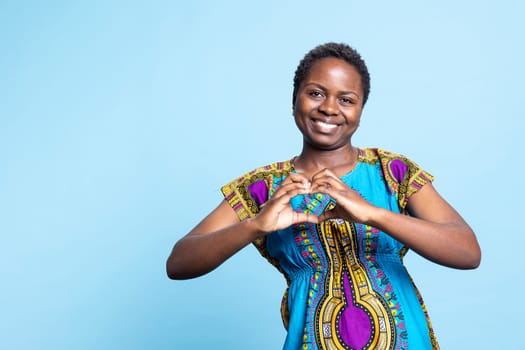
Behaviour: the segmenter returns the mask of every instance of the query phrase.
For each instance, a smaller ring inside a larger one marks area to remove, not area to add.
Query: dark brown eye
[[[317,98],[322,97],[322,93],[321,92],[317,90],[314,90],[309,92],[309,95],[315,98]]]
[[[346,104],[352,104],[354,103],[352,99],[345,97],[341,97],[343,98],[340,98],[341,103]]]

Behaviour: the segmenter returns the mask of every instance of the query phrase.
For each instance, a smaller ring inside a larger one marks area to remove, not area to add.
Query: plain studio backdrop
[[[425,299],[442,349],[520,349],[524,307],[521,301],[524,250],[522,162],[524,123],[524,4],[519,1],[177,1],[0,1],[0,294],[0,349],[280,349],[286,335],[278,313],[285,280],[251,245],[203,278],[171,282],[165,275],[165,261],[173,245],[222,200],[219,189],[225,183],[260,165],[297,156],[302,142],[291,115],[292,78],[298,62],[309,49],[327,41],[348,42],[362,54],[371,71],[371,93],[353,144],[362,147],[379,147],[407,155],[436,177],[435,187],[464,216],[477,233],[484,255],[479,270],[461,271],[440,267],[409,252],[406,263]]]

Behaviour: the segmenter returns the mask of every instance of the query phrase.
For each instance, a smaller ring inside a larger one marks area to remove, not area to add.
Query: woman
[[[475,268],[479,265],[481,252],[474,233],[462,218],[432,187],[432,176],[405,157],[379,149],[361,149],[352,145],[352,137],[359,125],[362,110],[369,93],[369,75],[366,65],[357,52],[345,44],[328,43],[317,47],[308,53],[299,64],[294,78],[293,111],[296,124],[303,136],[303,151],[291,160],[272,164],[252,171],[221,188],[226,200],[175,245],[167,263],[167,272],[171,279],[185,279],[199,276],[212,270],[249,243],[253,243],[264,256],[283,273],[288,283],[281,310],[284,323],[288,331],[283,349],[438,349],[424,303],[401,261],[409,248],[428,259],[443,265],[463,269]]]

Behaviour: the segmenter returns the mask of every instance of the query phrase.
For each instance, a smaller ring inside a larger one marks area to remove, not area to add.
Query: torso
[[[295,225],[267,236],[254,243],[262,254],[283,273],[288,282],[288,288],[283,299],[282,316],[289,333],[283,349],[408,349],[438,349],[431,326],[418,293],[402,262],[406,250],[401,243],[373,227],[337,219],[323,222],[319,225],[307,224]],[[373,149],[360,149],[358,162],[351,170],[339,178],[373,204],[398,213],[404,213],[408,197],[427,181],[431,181],[431,177],[406,158]],[[245,175],[241,180],[224,187],[223,192],[241,218],[255,215],[259,205],[270,197],[288,174],[294,170],[292,163],[288,161],[267,166]],[[321,210],[331,202],[326,196],[296,198],[291,204],[298,210],[298,206],[304,205],[313,212]]]

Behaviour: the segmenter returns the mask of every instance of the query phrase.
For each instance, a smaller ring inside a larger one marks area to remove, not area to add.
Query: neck
[[[357,162],[358,154],[358,150],[349,143],[339,148],[331,150],[325,150],[315,149],[309,146],[307,143],[303,144],[303,149],[299,156],[294,159],[294,167],[299,172],[312,175],[321,170],[326,168],[332,170],[338,175],[342,175],[353,169]]]

